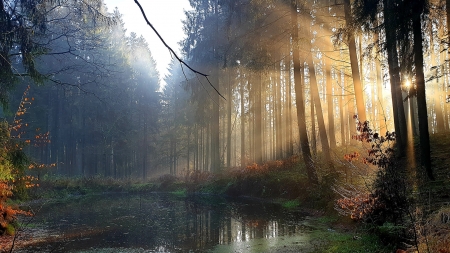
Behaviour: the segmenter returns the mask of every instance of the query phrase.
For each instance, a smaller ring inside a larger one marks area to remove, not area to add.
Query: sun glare
[[[406,79],[404,83],[404,87],[408,89],[411,87],[411,80],[410,79]]]

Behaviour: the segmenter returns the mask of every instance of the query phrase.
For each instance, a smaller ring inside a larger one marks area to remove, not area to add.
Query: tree
[[[354,36],[352,32],[348,36],[348,47],[350,55],[350,61],[351,65],[353,82],[358,114],[358,116],[363,123],[367,119],[366,114],[366,110],[364,100],[362,84],[358,64],[356,49],[356,45]],[[351,12],[350,0],[344,0],[344,9],[345,19],[347,24],[352,24],[351,17],[352,19]]]
[[[401,85],[399,59],[397,48],[397,43],[399,39],[397,31],[399,30],[399,19],[397,13],[402,12],[398,7],[394,0],[373,1],[369,0],[358,0],[354,2],[354,20],[355,26],[361,26],[368,31],[378,32],[378,30],[372,27],[378,27],[378,13],[382,10],[384,17],[384,22],[382,26],[385,30],[386,36],[386,46],[385,46],[387,54],[391,87],[392,102],[394,119],[394,123],[399,154],[401,156],[405,156],[406,138],[407,135],[406,120],[404,112],[403,100],[401,92]]]
[[[317,175],[314,167],[312,163],[312,158],[310,150],[306,128],[305,105],[304,100],[302,78],[302,73],[303,69],[300,62],[299,44],[298,31],[298,5],[297,0],[291,0],[291,15],[292,37],[292,43],[293,59],[294,67],[293,65],[295,87],[295,91],[297,111],[297,117],[299,130],[301,150],[306,168],[307,174],[310,182],[314,183],[318,183]]]
[[[42,67],[37,65],[37,60],[42,56],[51,54],[56,55],[70,55],[71,51],[59,52],[50,52],[49,47],[63,38],[69,38],[75,33],[79,31],[78,29],[70,30],[50,30],[49,28],[52,24],[50,16],[56,17],[60,13],[61,22],[67,23],[70,15],[76,15],[82,13],[91,17],[93,22],[103,21],[110,22],[110,18],[102,14],[102,2],[99,0],[89,0],[80,2],[74,1],[69,1],[65,4],[58,2],[48,0],[42,1],[35,0],[25,1],[16,0],[10,1],[2,0],[0,4],[0,33],[5,35],[0,40],[1,44],[0,53],[0,102],[5,109],[8,105],[8,92],[12,90],[17,82],[17,77],[29,77],[34,83],[41,84],[47,80],[52,80],[52,75],[56,72],[46,72]],[[61,11],[63,7],[71,7]],[[63,11],[65,16],[61,18]]]
[[[428,119],[426,99],[425,88],[424,66],[422,44],[423,39],[422,34],[422,26],[421,17],[427,14],[427,0],[421,0],[419,1],[409,1],[408,7],[410,5],[412,23],[412,27],[414,39],[414,44],[413,48],[414,54],[414,60],[416,83],[417,100],[419,124],[420,146],[420,157],[421,163],[425,168],[427,175],[430,180],[434,180],[434,177],[431,166],[431,158],[430,143],[428,125]]]
[[[410,63],[414,63],[416,83],[417,101],[419,121],[421,163],[424,166],[429,179],[434,180],[431,169],[430,149],[426,100],[425,91],[425,80],[423,72],[423,56],[422,43],[423,37],[421,28],[422,24],[421,17],[425,17],[428,13],[428,0],[412,1],[386,0],[380,1],[358,0],[355,4],[357,24],[363,25],[367,28],[376,21],[378,7],[382,5],[384,17],[384,28],[386,32],[386,44],[391,82],[391,87],[394,111],[394,117],[400,153],[404,155],[404,150],[406,146],[406,122],[403,107],[403,101],[401,93],[400,69],[398,65],[398,61],[397,42],[402,56],[404,68],[408,69],[412,68]],[[412,50],[413,54],[409,54],[411,45],[411,33],[413,36]],[[409,59],[410,55],[413,55],[413,60]]]

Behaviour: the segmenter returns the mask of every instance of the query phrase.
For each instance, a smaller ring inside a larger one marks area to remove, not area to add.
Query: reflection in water
[[[131,252],[138,249],[161,252],[202,252],[218,245],[251,241],[255,239],[267,239],[300,234],[308,230],[306,226],[302,225],[303,217],[300,213],[287,212],[277,205],[239,200],[232,201],[223,198],[199,196],[194,198],[181,199],[165,194],[152,194],[142,195],[118,194],[87,197],[73,200],[67,203],[57,203],[45,205],[35,219],[37,224],[48,231],[45,242],[35,244],[27,248],[26,251],[68,252],[86,251],[111,248],[127,249]]]

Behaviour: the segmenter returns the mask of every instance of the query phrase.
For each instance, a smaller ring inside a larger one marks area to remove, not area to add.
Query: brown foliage
[[[337,200],[337,210],[343,215],[349,215],[352,220],[358,221],[362,221],[370,214],[375,210],[380,207],[380,203],[376,200],[378,199],[371,194],[363,193],[357,195],[353,197],[345,197]]]
[[[27,215],[31,215],[31,213],[16,209],[13,208],[5,203],[8,198],[12,195],[12,186],[11,186],[5,182],[0,182],[0,235],[5,233],[7,230],[8,225],[12,223],[16,218],[17,215],[20,214]]]

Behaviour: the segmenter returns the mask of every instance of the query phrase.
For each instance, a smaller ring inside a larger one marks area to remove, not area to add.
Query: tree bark
[[[391,14],[389,8],[390,4],[390,0],[384,0],[384,15],[386,26],[385,25],[386,35],[386,44],[388,60],[389,71],[391,88],[392,100],[393,111],[394,117],[394,123],[396,135],[399,154],[401,156],[405,155],[407,132],[406,120],[405,115],[401,87],[400,75],[398,63],[398,55],[396,45],[396,41],[397,41],[394,28],[389,24],[393,23],[390,16]]]
[[[362,86],[360,74],[359,70],[355,39],[352,33],[348,39],[348,43],[352,73],[352,76],[357,107],[358,117],[361,122],[367,121],[366,115],[364,99]],[[351,23],[351,11],[350,0],[344,0],[344,10],[346,23],[349,24]]]
[[[312,57],[312,51],[308,56],[308,62],[310,82],[310,86],[311,92],[313,99],[314,105],[316,110],[317,120],[322,149],[322,152],[324,156],[325,162],[330,163],[331,161],[330,151],[326,129],[324,121],[323,112],[320,99],[317,82],[316,78],[315,69],[314,63]]]
[[[232,146],[231,148],[232,142],[232,127],[231,120],[232,110],[231,112],[232,106],[232,88],[230,74],[228,69],[226,72],[228,84],[227,87],[227,97],[228,95],[227,104],[227,146],[226,150],[227,158],[226,164],[228,169],[229,168],[231,167],[231,160]]]
[[[414,44],[413,48],[414,52],[414,60],[416,80],[417,96],[418,115],[419,123],[420,145],[420,149],[421,165],[425,168],[427,175],[430,180],[434,180],[433,172],[431,166],[430,142],[429,138],[428,119],[426,99],[425,88],[425,81],[423,69],[424,68],[422,43],[423,39],[422,35],[421,26],[420,13],[424,10],[419,10],[413,18],[413,26]]]
[[[328,128],[330,147],[332,149],[336,147],[335,129],[334,122],[334,111],[333,90],[333,86],[331,74],[331,69],[332,67],[331,62],[325,55],[326,87],[326,93],[328,113]]]
[[[291,91],[292,93],[291,86],[291,74],[290,57],[285,57],[289,60],[286,60],[285,64],[286,78],[286,104],[285,102],[286,109],[285,111],[287,112],[285,117],[286,123],[285,121],[286,131],[286,142],[287,146],[286,148],[287,156],[289,157],[293,155],[293,144],[292,137],[293,139],[292,126],[292,106]]]
[[[245,146],[245,115],[244,98],[245,94],[244,89],[245,81],[242,77],[242,73],[240,69],[239,75],[240,79],[240,111],[241,115],[240,119],[241,127],[241,166],[243,169],[246,165]]]
[[[261,102],[262,96],[261,92],[262,93],[261,89],[262,83],[262,73],[257,74],[258,78],[258,82],[253,84],[254,88],[255,98],[254,110],[255,120],[254,132],[255,144],[255,157],[254,161],[259,164],[262,163],[263,148],[262,141],[262,100]]]
[[[310,143],[312,154],[315,157],[317,157],[317,145],[316,130],[315,111],[314,102],[314,98],[313,93],[311,88],[310,91],[310,108],[311,128],[311,139]],[[311,75],[311,73],[308,74]],[[310,83],[311,85],[311,80]]]
[[[342,146],[346,145],[346,136],[345,131],[347,126],[346,125],[346,120],[344,106],[343,101],[345,97],[345,88],[344,90],[345,84],[345,79],[342,78],[342,73],[344,73],[344,70],[341,70],[339,74],[339,76],[338,80],[341,81],[341,90],[340,94],[342,95],[338,98],[339,103],[340,123],[340,128],[341,144]]]
[[[310,182],[316,184],[318,183],[318,178],[314,167],[312,161],[308,139],[306,127],[305,107],[304,100],[303,86],[302,81],[302,73],[303,69],[300,63],[300,55],[298,47],[299,47],[298,42],[299,42],[298,35],[298,26],[297,15],[298,5],[296,0],[291,0],[291,5],[292,9],[291,12],[293,51],[294,73],[295,90],[296,98],[297,114],[300,139],[300,145],[303,158],[306,168],[307,175]]]
[[[283,133],[282,123],[281,100],[281,79],[277,79],[275,74],[274,79],[275,99],[274,98],[276,112],[274,116],[275,116],[276,134],[276,159],[278,160],[282,159],[283,155],[283,137],[282,139]],[[276,69],[274,69],[274,73],[276,73]]]
[[[446,0],[446,15],[447,31],[447,44],[449,40],[450,42],[450,0]],[[450,46],[448,49],[448,53],[450,53]]]

